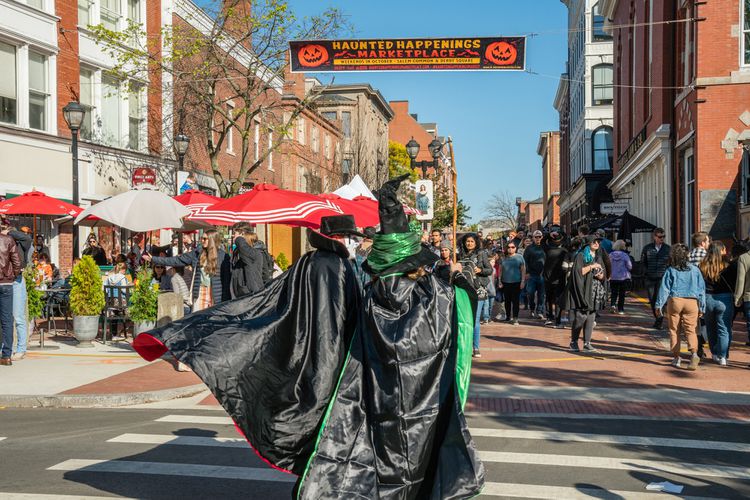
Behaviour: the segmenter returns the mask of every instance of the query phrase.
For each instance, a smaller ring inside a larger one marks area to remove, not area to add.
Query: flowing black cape
[[[216,306],[137,337],[134,347],[145,359],[155,359],[167,351],[192,367],[224,407],[257,453],[270,465],[298,474],[297,497],[305,499],[363,498],[404,499],[470,498],[480,492],[484,473],[463,417],[456,375],[457,357],[461,356],[456,339],[459,319],[453,287],[429,275],[415,281],[396,276],[378,280],[369,288],[363,305],[352,264],[334,252],[317,251],[306,254],[283,276],[258,293]],[[474,322],[469,306],[464,323]]]

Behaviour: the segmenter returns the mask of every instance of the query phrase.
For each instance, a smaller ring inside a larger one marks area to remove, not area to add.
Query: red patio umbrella
[[[46,195],[42,192],[38,191],[30,191],[16,197],[8,199],[0,204],[0,214],[11,215],[56,215],[60,216],[64,215],[77,216],[82,210],[81,208],[71,204]]]
[[[180,203],[190,210],[192,214],[189,218],[201,212],[207,208],[223,200],[222,198],[210,195],[199,190],[187,190],[183,193],[172,198]]]
[[[309,193],[280,189],[274,184],[258,184],[251,190],[245,193],[219,202],[195,215],[192,219],[205,221],[212,224],[223,225],[232,224],[243,221],[256,224],[279,223],[311,227],[315,227],[315,217],[329,215],[339,215],[343,213],[342,209],[330,200],[326,200]]]
[[[317,195],[323,199],[329,201],[337,206],[346,214],[354,216],[356,227],[363,227],[374,226],[379,223],[378,204],[375,200],[362,196],[357,197],[352,200],[345,199],[333,193]],[[308,216],[305,220],[306,224],[298,224],[314,228],[320,227],[320,219],[331,214],[326,211],[316,211]],[[298,225],[292,221],[289,225]],[[278,223],[287,223],[283,221]]]

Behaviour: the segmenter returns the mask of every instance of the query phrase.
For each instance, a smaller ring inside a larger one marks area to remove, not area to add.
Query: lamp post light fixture
[[[72,136],[71,155],[72,153],[72,204],[79,207],[78,169],[78,133],[82,125],[85,115],[86,110],[79,102],[70,101],[63,109],[63,116],[71,132]],[[78,229],[75,225],[72,230],[73,236],[73,240],[72,244],[73,250],[73,258],[79,257],[79,240]]]
[[[186,135],[182,134],[178,134],[174,139],[174,146],[175,152],[178,158],[179,170],[183,170],[184,158],[187,152],[189,146],[190,138]],[[175,171],[174,181],[175,191],[175,195],[179,194],[179,186],[177,186],[177,171]]]
[[[412,137],[405,146],[408,154],[411,160],[411,168],[413,169],[418,167],[422,169],[422,179],[427,178],[427,169],[431,167],[436,170],[438,166],[438,159],[440,155],[443,144],[436,138],[432,140],[428,146],[428,148],[433,159],[432,161],[421,161],[417,162],[416,159],[420,149],[420,145]]]

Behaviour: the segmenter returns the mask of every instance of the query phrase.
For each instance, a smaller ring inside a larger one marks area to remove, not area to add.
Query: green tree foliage
[[[36,270],[32,263],[30,264],[24,269],[23,274],[26,284],[27,298],[28,318],[32,320],[42,316],[43,306],[41,291],[37,290],[35,281],[36,275]]]
[[[200,2],[201,11],[208,17],[196,20],[202,25],[200,32],[189,23],[171,23],[162,29],[160,35],[147,34],[144,25],[130,21],[123,31],[112,31],[101,24],[89,27],[98,45],[116,62],[109,73],[127,83],[133,91],[138,81],[167,81],[158,79],[163,73],[171,76],[171,90],[174,94],[174,110],[172,116],[156,116],[149,119],[171,123],[173,130],[191,135],[191,148],[203,147],[222,197],[229,197],[238,193],[244,182],[288,136],[301,112],[312,106],[321,89],[305,92],[302,88],[303,97],[280,99],[278,89],[287,67],[288,40],[334,39],[351,30],[345,17],[338,9],[330,8],[317,15],[298,19],[285,0],[253,0],[249,5],[241,1],[205,0]],[[224,179],[218,159],[233,129],[234,141],[241,143],[236,151],[239,168],[232,172],[232,179]],[[256,119],[260,121],[264,129],[273,131],[271,148],[262,147],[256,159],[254,142]],[[190,163],[195,155],[187,154],[186,159]]]
[[[288,259],[285,254],[282,252],[277,255],[276,260],[277,265],[281,268],[282,271],[286,271],[290,264],[289,263]]]
[[[128,310],[130,318],[136,322],[156,321],[158,309],[158,284],[152,284],[152,270],[144,266],[138,273],[135,282],[135,286],[130,300],[130,304]]]
[[[441,182],[437,181],[434,184],[434,205],[432,227],[441,229],[453,226],[453,199],[452,188],[449,186],[443,186]],[[468,206],[459,198],[457,204],[457,227],[459,228],[464,225],[469,214],[470,207]],[[440,165],[433,179],[442,179],[446,167]]]
[[[418,175],[416,171],[410,167],[411,163],[405,146],[397,142],[389,140],[388,152],[389,178],[394,178],[408,173],[412,182],[418,181]]]
[[[101,273],[99,268],[91,256],[86,255],[82,257],[81,261],[73,268],[71,279],[70,306],[71,311],[74,316],[92,316],[99,315],[104,307],[105,303]]]

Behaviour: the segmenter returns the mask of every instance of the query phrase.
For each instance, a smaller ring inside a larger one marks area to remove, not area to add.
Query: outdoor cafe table
[[[37,291],[43,294],[44,310],[45,318],[47,321],[47,331],[50,330],[49,325],[51,317],[50,316],[51,311],[48,305],[48,303],[50,296],[56,293],[70,293],[70,287],[52,288],[43,288],[37,287]],[[38,346],[31,346],[27,348],[30,350],[59,349],[59,346],[45,346],[44,330],[40,326],[39,331],[40,338]],[[67,316],[66,319],[66,332],[67,330]]]

